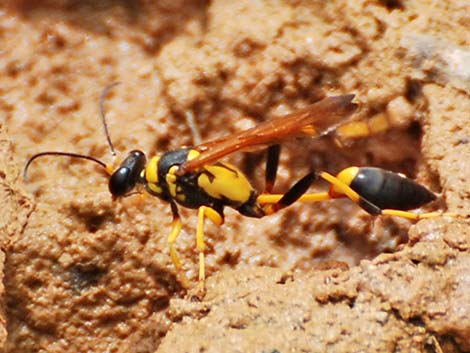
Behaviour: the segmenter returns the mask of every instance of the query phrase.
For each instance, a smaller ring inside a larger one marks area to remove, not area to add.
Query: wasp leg
[[[276,199],[278,195],[262,194],[258,196],[257,201],[262,204],[270,204],[263,209],[267,215],[272,214],[292,204],[298,200],[308,189],[315,179],[317,179],[317,173],[311,172],[302,178],[297,182],[284,194],[277,200],[273,203],[269,202],[269,197],[273,195]]]
[[[297,202],[302,202],[309,203],[325,201],[332,199],[328,192],[319,192],[315,193],[304,194],[298,198]],[[261,204],[274,204],[278,202],[285,195],[281,194],[260,194],[256,200]]]
[[[214,224],[218,225],[222,225],[224,221],[223,215],[218,212],[212,208],[205,206],[200,206],[198,212],[198,219],[196,237],[196,243],[197,249],[199,253],[199,275],[198,294],[202,296],[205,291],[205,260],[204,251],[205,247],[204,240],[204,221],[205,217],[209,218]]]
[[[267,154],[266,166],[265,171],[265,189],[264,193],[269,194],[272,192],[275,182],[277,174],[279,159],[281,149],[281,145],[272,145],[268,147]]]
[[[177,205],[173,202],[171,202],[171,209],[173,218],[172,225],[172,229],[168,237],[167,242],[169,250],[170,255],[173,263],[176,269],[184,287],[189,289],[189,282],[185,274],[181,271],[182,267],[181,263],[178,256],[176,249],[174,247],[177,238],[180,233],[182,227],[182,223],[179,215]]]
[[[340,141],[360,138],[378,134],[387,130],[392,126],[385,115],[379,114],[366,121],[353,121],[344,124],[338,127],[334,133],[336,138],[339,138]]]
[[[428,218],[433,218],[442,216],[457,217],[458,217],[458,214],[450,212],[434,212],[422,213],[420,214],[412,212],[393,209],[384,209],[383,211],[382,209],[382,214],[393,216],[396,216],[413,220],[418,220]]]

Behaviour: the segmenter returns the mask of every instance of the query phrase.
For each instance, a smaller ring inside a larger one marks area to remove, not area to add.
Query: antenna
[[[100,111],[100,113],[103,125],[106,137],[113,159],[115,158],[116,154],[110,136],[107,124],[105,117],[105,112],[104,105],[107,95],[111,89],[120,84],[122,83],[120,82],[115,82],[105,87],[105,88],[102,92],[99,103]]]
[[[107,165],[103,162],[99,160],[96,158],[90,156],[73,153],[56,151],[48,151],[44,152],[38,153],[32,156],[27,162],[24,168],[23,175],[24,179],[27,179],[27,172],[29,167],[34,160],[38,158],[43,156],[50,155],[69,156],[68,157],[84,159],[92,161],[107,169]]]

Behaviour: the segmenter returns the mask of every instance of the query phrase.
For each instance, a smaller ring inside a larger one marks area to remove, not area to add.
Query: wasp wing
[[[304,135],[313,137],[325,135],[334,130],[350,116],[357,109],[357,104],[351,102],[355,95],[351,94],[325,98],[313,104],[289,114],[271,119],[260,124],[252,128],[233,134],[200,145],[194,148],[201,153],[196,158],[187,161],[180,166],[177,174],[181,175],[217,161],[223,157],[237,151],[262,146],[274,144],[278,143],[288,138]]]

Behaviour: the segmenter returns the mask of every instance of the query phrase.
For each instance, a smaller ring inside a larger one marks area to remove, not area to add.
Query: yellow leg
[[[305,194],[303,195],[296,201],[310,203],[315,202],[319,202],[331,199],[328,192],[321,192],[317,193]],[[281,194],[262,194],[257,197],[257,202],[261,204],[275,204],[285,195]]]
[[[305,194],[300,197],[298,201],[303,202],[309,203],[314,202],[319,202],[331,199],[331,196],[327,193],[329,192],[318,192],[320,193]]]
[[[382,210],[377,206],[366,199],[362,197],[348,185],[336,177],[326,172],[322,172],[318,175],[333,186],[338,191],[334,193],[339,195],[330,195],[331,198],[343,197],[347,197],[351,200],[357,204],[367,212],[372,215],[378,215],[382,214]]]
[[[445,216],[455,217],[458,215],[457,214],[449,212],[432,212],[424,213],[420,214],[407,211],[398,210],[392,209],[384,209],[383,211],[382,209],[382,214],[393,216],[396,216],[413,220],[417,220],[436,217]]]
[[[174,247],[177,238],[181,231],[182,225],[181,219],[180,219],[176,205],[172,203],[171,208],[173,216],[172,229],[167,239],[168,246],[170,255],[173,263],[181,280],[182,284],[185,288],[189,288],[189,282],[187,278],[181,270],[182,266],[180,261],[176,250]]]
[[[204,225],[204,215],[206,206],[201,206],[198,211],[198,219],[196,237],[196,243],[197,249],[199,253],[199,276],[198,293],[204,293],[205,289],[205,263],[204,250],[205,246],[204,241],[204,235],[203,231]]]
[[[209,218],[214,224],[219,225],[223,225],[223,216],[213,209],[209,207],[205,206],[201,206],[198,211],[198,219],[196,237],[196,243],[197,249],[199,253],[199,276],[198,293],[202,295],[205,291],[205,260],[204,251],[205,247],[204,240],[204,221],[205,217]]]
[[[353,202],[358,203],[361,198],[362,197],[349,186],[334,176],[326,172],[320,172],[320,177],[324,179],[326,181],[335,186],[347,197],[353,201]]]
[[[351,139],[355,139],[365,137],[383,132],[390,128],[390,124],[388,120],[384,114],[379,114],[366,121],[353,121],[340,126],[336,129],[335,134],[340,140]]]
[[[178,256],[177,252],[174,247],[174,245],[182,227],[182,223],[179,217],[175,219],[174,218],[172,225],[172,229],[169,236],[167,241],[169,248],[169,252],[176,269],[180,270],[182,267],[181,263]]]

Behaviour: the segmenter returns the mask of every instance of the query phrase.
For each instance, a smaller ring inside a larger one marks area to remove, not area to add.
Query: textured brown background
[[[152,154],[194,143],[184,115],[192,111],[204,140],[246,128],[275,114],[285,113],[328,95],[353,92],[362,106],[358,117],[386,116],[393,128],[385,134],[354,142],[343,149],[328,141],[303,140],[285,144],[276,191],[280,191],[311,169],[323,169],[333,173],[349,165],[376,165],[413,175],[443,197],[435,206],[463,214],[469,214],[470,90],[469,67],[470,19],[466,2],[398,1],[160,1],[42,1],[8,1],[0,6],[0,89],[2,205],[0,216],[2,247],[7,253],[4,267],[5,305],[0,324],[8,320],[5,352],[201,352],[356,352],[454,352],[470,350],[470,238],[467,221],[443,218],[420,222],[409,230],[408,221],[386,218],[375,221],[347,200],[312,205],[297,205],[263,220],[246,219],[228,209],[224,227],[207,226],[208,293],[201,304],[187,300],[174,272],[165,244],[171,221],[169,206],[153,198],[130,197],[113,203],[107,190],[106,174],[90,163],[51,157],[36,161],[26,184],[19,175],[26,158],[37,152],[51,150],[74,151],[111,161],[99,118],[98,102],[101,91],[112,82],[121,81],[105,102],[112,139],[121,157],[135,147]],[[184,229],[177,244],[189,279],[196,279],[195,211],[182,210]],[[263,156],[238,154],[230,158],[262,189]],[[325,189],[321,182],[313,188]]]

